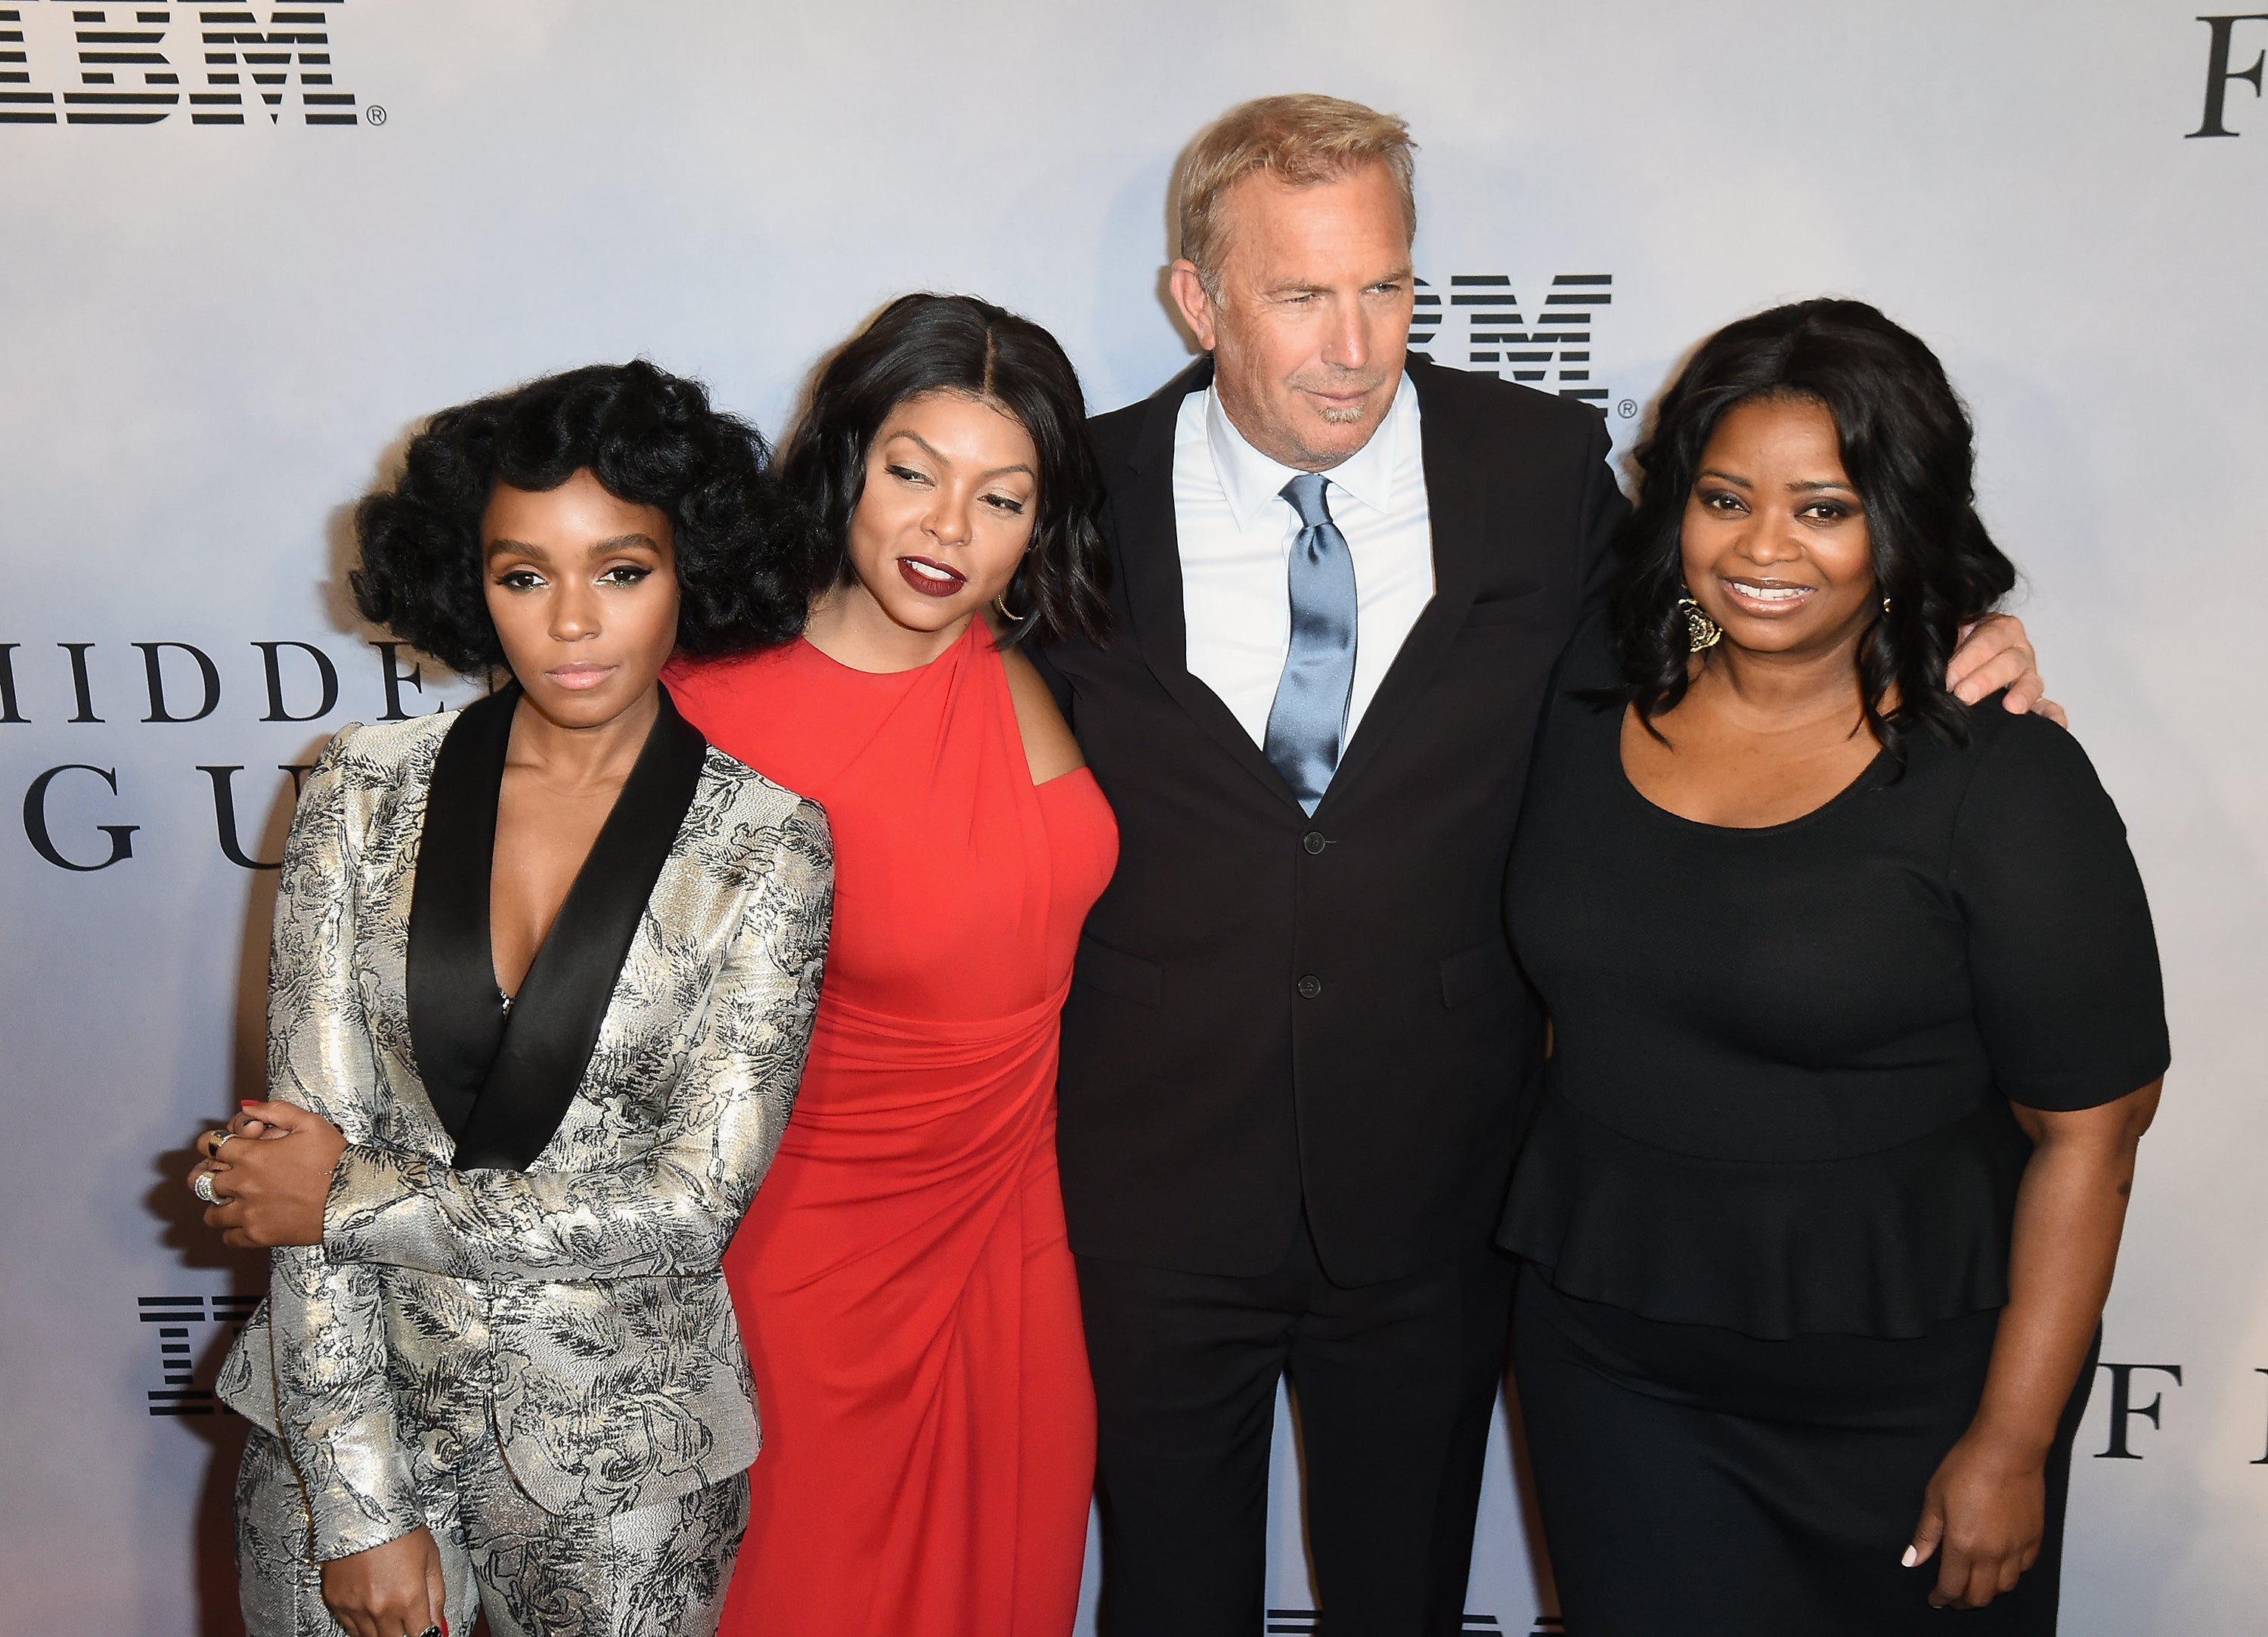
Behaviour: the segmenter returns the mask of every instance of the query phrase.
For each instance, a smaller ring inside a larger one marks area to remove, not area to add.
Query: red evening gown
[[[826,807],[837,853],[833,937],[807,1067],[778,1155],[724,1264],[754,1370],[764,1442],[752,1476],[752,1515],[720,1629],[731,1637],[1065,1637],[1075,1619],[1094,1464],[1094,1412],[1055,1151],[1058,1021],[1083,919],[1116,866],[1116,823],[1086,769],[1033,785],[1002,662],[979,621],[929,666],[895,675],[857,672],[802,641],[749,659],[674,668],[667,680],[681,710],[718,747]]]

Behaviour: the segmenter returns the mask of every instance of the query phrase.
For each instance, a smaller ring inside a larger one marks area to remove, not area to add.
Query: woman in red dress
[[[673,672],[673,696],[713,743],[824,806],[836,837],[837,887],[830,958],[800,1097],[769,1179],[725,1260],[765,1421],[748,1528],[721,1628],[727,1637],[1064,1637],[1075,1617],[1093,1471],[1095,1419],[1054,1154],[1057,1026],[1081,925],[1116,862],[1116,821],[1038,674],[1013,646],[1023,636],[1099,630],[1104,618],[1093,513],[1099,489],[1072,366],[1043,329],[973,299],[914,295],[891,305],[826,368],[782,465],[788,482],[825,516],[842,552],[821,568],[804,638],[755,657]]]

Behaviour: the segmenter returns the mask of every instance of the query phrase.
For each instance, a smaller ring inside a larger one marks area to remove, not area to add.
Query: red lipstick
[[[922,557],[902,556],[896,559],[901,576],[910,587],[925,596],[942,600],[958,594],[966,586],[966,577],[948,565]]]

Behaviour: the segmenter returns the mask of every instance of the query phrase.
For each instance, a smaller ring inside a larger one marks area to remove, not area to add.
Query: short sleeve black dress
[[[1972,710],[1965,744],[1918,733],[1822,807],[1785,825],[1733,830],[1681,819],[1646,800],[1622,770],[1621,709],[1581,697],[1614,682],[1613,660],[1595,623],[1571,649],[1542,734],[1508,882],[1509,915],[1520,957],[1550,1011],[1556,1042],[1499,1241],[1525,1261],[1515,1355],[1546,1527],[1571,1632],[1776,1633],[2053,1629],[2063,1472],[2089,1372],[2082,1373],[2051,1478],[2049,1546],[2016,1595],[1952,1618],[1925,1605],[1936,1570],[1900,1567],[1928,1478],[1974,1414],[2007,1283],[2015,1191],[2030,1150],[2008,1104],[2064,1111],[2107,1103],[2161,1077],[2169,1059],[2159,969],[2146,902],[2117,814],[2074,738],[2043,719],[2009,715],[1996,697]]]

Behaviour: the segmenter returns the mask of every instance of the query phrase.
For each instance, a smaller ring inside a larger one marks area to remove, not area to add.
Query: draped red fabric
[[[846,668],[802,641],[752,659],[674,669],[667,679],[682,712],[718,747],[827,808],[838,856],[833,940],[808,1066],[780,1153],[725,1264],[755,1376],[764,1446],[752,1471],[753,1510],[722,1629],[746,1637],[961,1637],[976,1633],[1063,1637],[1074,1619],[1093,1471],[1094,1417],[1054,1155],[1057,1021],[1083,918],[1116,866],[1116,830],[1107,803],[1086,771],[1032,785],[1001,660],[978,623],[942,657],[915,671],[875,675]]]

